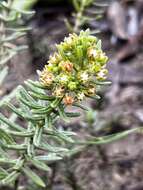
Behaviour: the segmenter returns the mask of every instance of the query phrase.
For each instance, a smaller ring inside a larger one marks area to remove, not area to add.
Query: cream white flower
[[[82,92],[80,93],[78,93],[77,96],[78,100],[83,100],[85,96],[86,95]]]
[[[88,52],[88,56],[90,57],[94,57],[94,59],[97,55],[97,53],[96,49],[89,49]]]
[[[71,37],[65,37],[64,40],[67,44],[71,44],[73,40],[72,39]]]
[[[64,92],[64,89],[61,87],[57,87],[53,93],[53,95],[55,95],[57,97],[62,97]]]
[[[89,76],[87,72],[84,72],[80,74],[80,77],[81,81],[86,82],[89,80]]]
[[[108,72],[107,69],[104,69],[100,70],[97,74],[97,79],[102,79],[102,80],[106,79],[107,76],[106,76]]]
[[[64,84],[68,82],[68,76],[67,75],[63,75],[59,77],[60,82]]]

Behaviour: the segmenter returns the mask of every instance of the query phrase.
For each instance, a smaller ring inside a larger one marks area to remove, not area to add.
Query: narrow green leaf
[[[48,155],[44,155],[36,156],[35,158],[41,161],[55,161],[62,160],[62,157],[55,155],[57,154],[51,153]]]
[[[100,85],[109,85],[113,83],[110,81],[94,81],[95,84]]]
[[[89,96],[87,97],[91,98],[95,100],[98,100],[102,98],[98,95],[93,95],[95,96]]]
[[[77,0],[72,0],[73,2],[74,7],[77,12],[79,12],[80,8],[80,6]]]
[[[44,90],[37,87],[32,84],[28,81],[25,81],[25,83],[30,90],[31,91],[35,93],[40,95],[41,94],[46,95],[42,93],[44,93]]]
[[[41,126],[37,125],[35,128],[35,133],[33,139],[33,143],[37,148],[41,143],[41,141],[43,129]]]
[[[86,111],[89,111],[89,108],[85,107],[85,106],[78,103],[74,103],[73,106],[78,107]]]
[[[11,52],[9,55],[0,61],[0,65],[4,65],[5,64],[16,55],[16,52]]]
[[[86,145],[93,144],[104,144],[111,143],[115,141],[119,140],[133,133],[138,132],[142,129],[139,128],[134,128],[136,129],[126,130],[126,131],[115,134],[105,136],[101,137],[90,137],[92,138],[85,141],[86,142],[82,141],[81,142],[79,141],[80,142],[76,141],[75,143],[80,144],[88,144]]]
[[[6,67],[8,66],[4,67],[2,71],[0,71],[0,86],[2,84],[5,78],[8,73],[8,67]]]
[[[32,102],[26,100],[24,96],[23,98],[20,94],[17,94],[17,99],[23,103],[23,104],[27,106],[31,109],[35,109],[44,108],[42,106],[35,104]]]
[[[53,146],[45,142],[40,146],[40,147],[44,149],[45,150],[47,150],[54,153],[64,152],[68,152],[68,149],[66,148],[59,147]]]
[[[78,113],[74,112],[75,113],[70,112],[66,112],[67,117],[79,117],[80,115],[80,113],[76,112]]]
[[[11,144],[15,142],[13,138],[7,133],[2,129],[0,129],[0,137],[2,141],[3,139],[6,143]]]
[[[4,179],[8,174],[6,170],[0,167],[0,180]]]
[[[57,109],[58,109],[58,112],[60,116],[60,118],[66,122],[69,122],[69,119],[66,114],[64,109],[63,105],[60,104]]]
[[[49,114],[53,109],[53,108],[49,106],[41,109],[32,110],[32,113],[35,114],[41,115],[45,114]]]
[[[15,97],[17,90],[17,88],[15,88],[15,89],[11,91],[8,95],[3,96],[0,101],[0,107],[4,105]]]
[[[3,164],[16,164],[16,160],[13,160],[9,158],[0,158],[0,163]]]
[[[29,137],[33,136],[34,132],[21,132],[13,131],[6,129],[5,132],[14,136],[23,137]]]
[[[33,97],[37,99],[44,100],[49,100],[50,101],[55,99],[55,97],[50,96],[38,93],[37,95],[36,92],[33,92],[29,91],[29,94]]]
[[[24,144],[18,145],[20,144],[12,144],[10,145],[6,144],[2,144],[3,147],[7,149],[14,150],[26,150],[26,145]]]
[[[27,177],[31,179],[34,183],[42,187],[46,187],[46,186],[42,179],[34,172],[29,168],[27,167],[21,169],[23,170],[23,171]]]
[[[97,50],[101,50],[102,46],[102,44],[101,40],[98,40],[97,45],[96,43],[96,47],[99,49]]]
[[[44,116],[40,115],[41,116],[34,116],[30,115],[32,116],[27,115],[18,109],[14,106],[11,104],[9,103],[7,104],[10,109],[15,113],[21,117],[30,121],[34,121],[32,122],[37,121],[39,121],[44,119]]]
[[[52,118],[50,116],[46,116],[48,117],[45,117],[45,127],[48,128],[52,128]]]
[[[34,86],[38,88],[45,89],[47,90],[47,87],[43,86],[40,82],[36,81],[28,80],[27,82]]]
[[[57,129],[54,133],[56,136],[60,138],[64,141],[69,143],[73,143],[75,141],[73,139],[60,131],[57,131]]]
[[[14,171],[11,173],[5,178],[0,182],[5,185],[6,184],[10,184],[10,183],[15,181],[20,174],[19,172],[15,171]]]
[[[50,169],[46,164],[41,161],[40,161],[35,158],[31,158],[30,161],[33,165],[39,169],[43,170],[44,171],[50,171]]]
[[[16,124],[12,122],[4,116],[1,114],[0,115],[0,121],[4,122],[3,123],[8,125],[9,127],[18,131],[23,131],[24,133],[25,129]]]

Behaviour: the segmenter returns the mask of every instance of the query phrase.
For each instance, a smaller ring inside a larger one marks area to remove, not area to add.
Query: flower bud
[[[74,102],[74,98],[72,96],[66,95],[63,99],[64,104],[67,105],[72,105]]]
[[[59,64],[60,68],[64,71],[71,72],[73,68],[73,64],[69,61],[61,61]]]
[[[59,82],[64,85],[68,83],[69,79],[69,76],[64,74],[61,74],[58,78]]]
[[[88,92],[87,90],[88,95],[94,95],[96,91],[95,87],[94,86],[90,86],[92,87],[89,87]]]
[[[97,54],[97,53],[96,49],[92,48],[89,48],[87,52],[88,57],[91,58],[96,58]]]
[[[71,82],[73,81],[69,82],[68,87],[70,90],[75,90],[77,87],[77,83],[75,82]]]
[[[46,68],[41,72],[40,77],[40,82],[45,86],[50,86],[52,83],[54,79],[54,75],[48,71],[47,70]]]
[[[53,95],[57,97],[61,97],[64,96],[64,88],[62,87],[56,87],[56,88],[53,93]]]

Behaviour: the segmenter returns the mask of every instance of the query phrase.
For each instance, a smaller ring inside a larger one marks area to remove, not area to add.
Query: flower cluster
[[[74,102],[83,100],[85,96],[94,96],[96,93],[96,82],[102,81],[106,79],[106,76],[108,72],[106,68],[106,64],[108,59],[104,52],[102,51],[101,46],[101,41],[94,36],[90,35],[89,29],[85,31],[81,31],[79,35],[75,34],[71,34],[67,37],[57,46],[58,51],[51,56],[50,57],[48,63],[40,74],[40,81],[43,85],[52,90],[52,94],[57,97],[63,97],[63,101],[66,105],[75,103]]]

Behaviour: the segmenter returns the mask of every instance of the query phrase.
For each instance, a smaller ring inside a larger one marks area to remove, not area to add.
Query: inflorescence
[[[90,35],[90,30],[81,31],[79,35],[75,34],[71,34],[67,37],[57,46],[57,52],[50,56],[48,63],[40,73],[40,80],[41,84],[48,88],[46,89],[51,89],[53,96],[63,98],[63,102],[67,105],[71,105],[75,102],[83,100],[87,96],[91,96],[96,95],[96,82],[105,81],[108,71],[106,68],[106,64],[108,59],[104,52],[102,51],[101,46],[101,41],[94,36]]]

